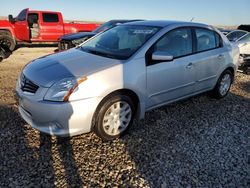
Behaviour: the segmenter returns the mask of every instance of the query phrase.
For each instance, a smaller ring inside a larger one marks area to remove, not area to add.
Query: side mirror
[[[152,60],[157,61],[172,61],[173,60],[173,56],[165,52],[157,51],[155,52],[153,52],[152,56]]]
[[[15,22],[15,20],[12,15],[8,15],[8,20],[11,22]]]

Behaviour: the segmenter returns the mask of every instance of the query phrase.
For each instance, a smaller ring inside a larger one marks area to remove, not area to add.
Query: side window
[[[192,33],[190,28],[178,28],[180,29],[176,29],[169,32],[158,41],[154,46],[154,51],[159,51],[166,52],[170,55],[173,55],[174,58],[187,55],[192,53]]]
[[[29,13],[28,16],[28,23],[30,27],[34,24],[38,24],[38,14],[36,13]]]
[[[199,28],[196,28],[195,31],[197,39],[197,52],[205,51],[207,50],[216,48],[220,46],[220,37],[218,35],[216,38],[216,33],[214,31],[206,29]],[[219,38],[217,38],[218,36]]]
[[[26,20],[27,10],[28,9],[25,9],[19,13],[18,18],[17,16],[18,21],[25,21]]]
[[[59,22],[58,14],[50,13],[44,13],[42,14],[43,18],[43,21],[46,22],[52,23],[55,22]]]

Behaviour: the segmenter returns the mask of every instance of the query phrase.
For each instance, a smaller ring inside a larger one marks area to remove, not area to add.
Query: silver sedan
[[[211,26],[196,23],[169,21],[140,21],[121,25],[100,34],[73,49],[40,58],[32,61],[24,68],[17,82],[16,91],[19,98],[19,110],[21,115],[32,127],[49,134],[59,136],[72,136],[93,131],[104,140],[112,140],[124,134],[132,123],[134,118],[143,119],[146,111],[201,93],[209,91],[216,98],[222,98],[226,96],[236,73],[239,50],[231,45],[227,38],[217,30]]]

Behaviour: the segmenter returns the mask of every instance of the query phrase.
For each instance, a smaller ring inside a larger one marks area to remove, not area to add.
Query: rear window
[[[59,22],[58,14],[50,13],[45,13],[41,14],[43,15],[43,21],[46,22],[51,22],[49,23],[53,22],[51,23],[55,22]]]

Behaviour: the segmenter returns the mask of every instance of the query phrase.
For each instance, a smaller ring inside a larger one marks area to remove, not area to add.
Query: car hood
[[[70,41],[86,37],[87,36],[91,36],[91,37],[97,34],[93,32],[80,32],[78,33],[68,34],[61,37],[60,40],[70,40]]]
[[[30,80],[36,84],[43,87],[49,87],[59,80],[72,77],[76,78],[89,75],[96,72],[122,63],[120,60],[112,59],[95,55],[85,52],[84,52],[76,48],[74,48],[69,50],[51,55],[45,56],[32,61],[23,69],[23,74]]]
[[[250,44],[250,41],[238,41],[234,43],[239,46],[241,45]]]

